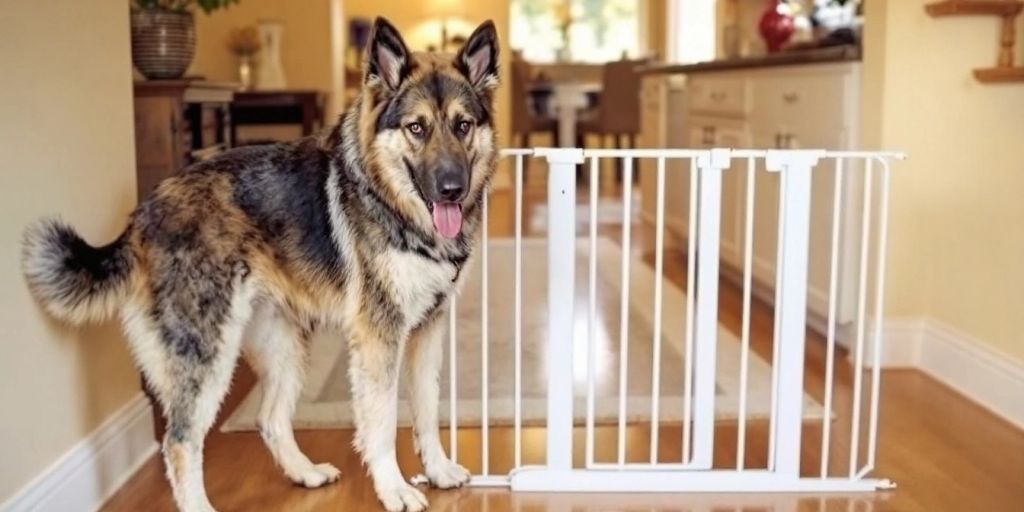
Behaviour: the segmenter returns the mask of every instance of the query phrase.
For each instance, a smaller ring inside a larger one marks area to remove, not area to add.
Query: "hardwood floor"
[[[652,511],[845,511],[1024,511],[1024,433],[917,370],[886,370],[882,378],[879,447],[876,473],[899,483],[894,491],[856,495],[659,495],[515,494],[503,489],[427,490],[432,510],[487,511]],[[344,511],[380,510],[370,481],[351,447],[352,430],[298,431],[298,442],[314,461],[330,461],[344,472],[340,483],[311,491],[293,486],[279,473],[257,433],[211,433],[206,442],[206,482],[211,501],[223,511],[277,510]],[[172,511],[174,507],[159,457],[152,457],[103,508],[107,511]],[[830,475],[842,475],[847,471],[850,431],[849,408],[852,400],[854,371],[841,351],[836,354],[835,399],[836,418],[832,428]],[[820,401],[823,395],[825,350],[821,336],[809,330],[804,389]],[[764,359],[771,360],[773,321],[771,307],[755,302],[751,316],[752,349]],[[716,426],[714,466],[727,468],[736,465],[736,424],[721,423]],[[512,431],[508,428],[491,428],[491,472],[502,473],[512,466]],[[722,280],[720,322],[738,335],[741,321],[741,289]],[[819,474],[821,426],[815,421],[804,425],[802,473]],[[762,467],[766,464],[767,430],[764,422],[752,422],[748,428],[746,467]],[[476,472],[480,469],[478,429],[459,429],[460,462]],[[511,232],[512,218],[499,212],[512,212],[510,195],[498,193],[491,202],[492,237]],[[408,428],[398,432],[398,459],[405,476],[421,472]],[[524,462],[539,463],[544,459],[544,429],[524,427]],[[648,449],[649,426],[634,424],[627,430],[628,458],[640,462]],[[660,458],[669,461],[680,453],[680,426],[660,426]],[[241,367],[224,409],[229,412],[254,384],[250,371]],[[686,270],[684,255],[672,249],[665,261],[665,275],[674,282],[685,286]],[[597,427],[598,458],[612,459],[615,448],[615,427]],[[634,231],[633,247],[653,261],[653,230],[647,227]],[[544,200],[544,185],[531,180],[526,196],[525,219]],[[578,465],[583,461],[583,430],[577,429],[574,442]],[[605,236],[619,236],[616,228],[601,228]]]

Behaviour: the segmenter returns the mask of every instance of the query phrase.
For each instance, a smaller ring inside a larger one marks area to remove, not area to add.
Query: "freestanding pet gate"
[[[513,309],[514,361],[504,363],[514,366],[511,472],[492,475],[489,374],[488,239],[486,230],[478,264],[481,269],[480,473],[472,478],[472,486],[508,486],[517,491],[714,492],[849,492],[891,488],[891,481],[867,477],[875,465],[878,438],[881,337],[890,161],[902,157],[898,153],[806,150],[592,150],[539,148],[503,150],[515,163],[514,296],[508,298]],[[546,364],[545,464],[523,465],[523,194],[524,164],[530,159],[545,159],[547,167],[547,339],[543,348]],[[595,457],[595,343],[599,178],[601,160],[621,161],[623,177],[620,344],[615,454],[609,462]],[[764,467],[748,467],[748,377],[751,355],[751,296],[755,287],[753,256],[757,175],[765,171],[777,177],[777,229],[770,406]],[[740,387],[736,426],[735,463],[715,463],[716,352],[719,341],[719,285],[724,173],[741,173],[743,212],[736,224],[742,234]],[[654,164],[656,183],[653,331],[649,420],[630,425],[627,417],[630,269],[633,163]],[[828,172],[832,185],[829,255],[823,402],[819,451],[815,453],[804,435],[805,340],[808,317],[808,274],[814,181]],[[666,311],[662,308],[666,173],[680,171],[689,182],[685,311]],[[681,447],[677,461],[665,461],[659,444],[664,442],[661,393],[662,327],[664,315],[686,315],[682,418],[672,443]],[[840,444],[832,434],[838,307],[854,308],[855,318],[849,340],[853,385],[848,436]],[[457,382],[460,377],[457,320],[453,306],[449,325],[449,445],[452,458],[458,460]],[[576,285],[578,205],[589,209],[588,258],[589,300],[578,305]],[[586,367],[586,414],[584,426],[574,434],[574,362],[582,360]],[[574,307],[587,308],[587,343],[582,354],[574,344]],[[628,430],[644,430],[650,456],[627,457]],[[855,276],[854,304],[839,305],[843,272]],[[578,166],[589,172],[589,203],[576,202]],[[829,451],[834,442],[848,448],[849,460],[836,461]],[[584,457],[574,465],[574,436],[582,437]],[[855,236],[841,236],[842,228],[851,222]]]

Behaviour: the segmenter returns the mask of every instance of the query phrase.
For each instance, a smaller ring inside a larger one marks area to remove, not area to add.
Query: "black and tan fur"
[[[163,182],[132,214],[127,229],[114,243],[98,248],[85,243],[69,226],[57,221],[43,221],[26,230],[23,265],[30,288],[50,314],[78,323],[120,315],[135,359],[161,403],[168,427],[162,446],[166,469],[179,510],[212,511],[202,481],[202,446],[241,353],[262,378],[265,394],[259,415],[260,434],[289,479],[311,488],[335,481],[340,473],[330,464],[313,464],[297,447],[289,421],[301,388],[307,338],[319,324],[339,325],[347,335],[357,434],[355,444],[372,476],[377,495],[387,510],[423,510],[427,500],[400,475],[395,456],[397,389],[400,371],[406,373],[413,412],[416,444],[429,480],[440,488],[456,487],[468,481],[468,471],[447,459],[437,432],[438,372],[441,364],[440,317],[478,238],[482,205],[497,159],[492,100],[497,83],[498,44],[494,27],[489,21],[477,29],[457,55],[411,54],[395,28],[378,18],[368,51],[365,83],[360,97],[330,134],[278,145],[240,148],[198,164]],[[439,201],[462,205],[462,229],[453,239],[441,236],[430,212]]]

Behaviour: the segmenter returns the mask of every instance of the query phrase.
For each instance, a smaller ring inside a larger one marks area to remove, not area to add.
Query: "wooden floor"
[[[767,511],[924,511],[1024,511],[1024,434],[943,385],[915,370],[888,370],[882,377],[879,449],[876,474],[898,482],[897,490],[864,495],[650,495],[516,494],[500,489],[427,490],[432,511],[505,511]],[[257,433],[211,433],[206,442],[206,485],[213,504],[223,511],[349,511],[380,510],[367,475],[352,447],[352,430],[297,432],[298,443],[315,462],[330,461],[344,472],[340,483],[311,491],[293,486],[279,472]],[[173,511],[173,504],[160,459],[155,456],[103,507],[104,511]],[[850,418],[848,412],[852,397],[854,372],[841,351],[836,357],[835,419],[832,432],[830,475],[844,475],[849,461]],[[825,350],[821,336],[809,331],[805,389],[820,402],[823,394]],[[756,303],[752,309],[752,348],[765,359],[770,360],[773,323],[771,307]],[[491,472],[502,473],[512,466],[512,431],[507,428],[491,428]],[[741,289],[723,280],[721,292],[721,323],[738,335],[741,321]],[[821,424],[814,422],[805,425],[801,472],[815,476],[820,470]],[[716,425],[715,467],[732,467],[736,464],[736,424]],[[768,429],[756,421],[748,427],[747,467],[764,467]],[[479,472],[479,430],[459,429],[460,462]],[[405,476],[421,472],[408,428],[398,432],[398,459]],[[640,461],[647,457],[649,426],[633,424],[627,431],[628,459]],[[511,211],[509,194],[497,194],[491,202],[493,236],[511,231],[512,218],[499,212]],[[544,428],[524,428],[524,459],[528,464],[544,461]],[[660,460],[679,460],[681,434],[678,426],[661,426]],[[235,385],[223,409],[229,412],[253,385],[251,372],[244,368],[236,372]],[[665,276],[684,287],[686,278],[684,255],[672,249],[665,261]],[[597,458],[609,460],[614,456],[616,428],[597,427]],[[653,260],[651,228],[635,230],[633,247]],[[543,198],[543,185],[530,181],[524,218]],[[582,430],[576,431],[577,464],[582,464]],[[601,228],[605,235],[616,236],[616,228]]]

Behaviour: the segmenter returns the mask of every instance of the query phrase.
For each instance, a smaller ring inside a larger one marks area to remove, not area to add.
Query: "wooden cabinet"
[[[237,84],[179,80],[153,80],[136,82],[134,88],[135,139],[137,168],[137,193],[140,201],[161,181],[178,172],[190,163],[210,157],[232,146],[230,131],[230,106]]]
[[[675,94],[669,89],[664,124],[666,147],[695,148],[822,149],[856,149],[859,118],[859,63],[831,63],[810,65],[693,73],[687,76],[685,91]],[[808,307],[820,326],[827,313],[832,217],[835,185],[831,162],[823,162],[813,177],[810,236]],[[774,285],[778,235],[779,179],[777,173],[767,172],[759,161],[755,171],[753,245],[752,249],[754,278],[760,295],[770,300]],[[842,245],[839,257],[840,294],[837,315],[840,326],[853,320],[855,312],[855,275],[851,264],[856,258],[860,218],[856,213],[862,188],[859,169],[849,169],[840,188],[844,209],[840,224]],[[721,242],[722,264],[734,274],[743,267],[746,206],[747,160],[735,160],[723,175]],[[683,179],[674,184],[673,193],[678,200],[666,201],[666,225],[685,238],[689,205],[689,180]],[[645,188],[644,211],[652,203]]]

